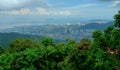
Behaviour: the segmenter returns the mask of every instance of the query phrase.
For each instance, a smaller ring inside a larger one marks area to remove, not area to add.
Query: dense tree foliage
[[[42,37],[42,44],[45,46],[53,46],[54,44],[54,42],[52,38],[48,37],[44,37],[43,39]]]
[[[120,10],[117,15],[116,13],[115,17],[114,15],[115,23],[115,27],[116,27],[120,28]]]
[[[11,52],[18,52],[26,50],[28,48],[34,48],[39,47],[39,43],[34,40],[33,41],[30,39],[19,38],[10,42],[9,47],[7,50]]]
[[[92,35],[93,39],[92,41],[90,40],[85,38],[83,39],[78,43],[74,40],[69,38],[66,39],[66,42],[57,43],[54,43],[53,39],[49,37],[45,37],[45,38],[39,40],[35,40],[29,39],[21,38],[11,41],[8,48],[6,49],[2,49],[2,47],[0,47],[0,70],[120,70],[120,35],[119,22],[120,18],[119,13],[115,15],[115,25],[112,25],[107,28],[102,32],[100,30],[96,30]]]
[[[78,45],[78,48],[85,51],[89,49],[91,46],[91,41],[88,39],[83,38]]]
[[[1,55],[4,51],[4,50],[0,45],[0,53]]]

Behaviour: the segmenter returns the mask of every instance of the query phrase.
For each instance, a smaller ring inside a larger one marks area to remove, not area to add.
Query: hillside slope
[[[18,38],[22,38],[20,37],[24,38],[28,38],[32,39],[35,38],[33,39],[38,38],[40,38],[40,36],[31,35],[25,34],[13,33],[0,33],[0,45],[4,48],[8,47],[10,41],[14,40]]]

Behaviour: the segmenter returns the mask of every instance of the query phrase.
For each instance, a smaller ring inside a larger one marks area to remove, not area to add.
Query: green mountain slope
[[[27,35],[16,33],[0,33],[0,46],[2,46],[4,48],[8,47],[8,46],[10,42],[10,41],[14,40],[18,38],[22,38],[20,37],[25,38],[35,39],[40,38],[40,36],[36,36],[25,34]]]

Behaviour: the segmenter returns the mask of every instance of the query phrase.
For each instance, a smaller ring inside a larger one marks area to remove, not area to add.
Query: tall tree
[[[120,10],[117,15],[116,13],[115,17],[114,15],[115,23],[115,27],[116,27],[120,28]]]
[[[53,46],[54,44],[54,42],[52,38],[48,37],[44,37],[42,40],[42,44],[45,46]]]

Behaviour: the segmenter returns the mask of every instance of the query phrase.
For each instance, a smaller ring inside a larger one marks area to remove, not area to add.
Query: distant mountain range
[[[115,23],[113,22],[109,22],[105,23],[92,23],[84,25],[83,28],[86,29],[87,28],[88,29],[92,29],[103,30],[107,28],[109,26]]]
[[[32,26],[34,25],[30,26],[32,25],[21,26],[11,27],[13,28],[1,29],[0,32],[1,32],[0,35],[0,45],[5,46],[3,47],[7,47],[6,43],[7,45],[10,41],[15,39],[19,37],[28,38],[40,38],[42,36],[49,36],[58,41],[64,41],[66,37],[69,37],[74,39],[78,41],[79,41],[83,38],[85,37],[86,38],[91,38],[92,32],[96,30],[103,30],[114,23],[113,21],[105,22],[101,21],[103,22],[98,21],[100,22],[95,21],[94,23],[93,21],[88,24],[73,24],[67,23],[69,24],[53,25],[36,25]]]

